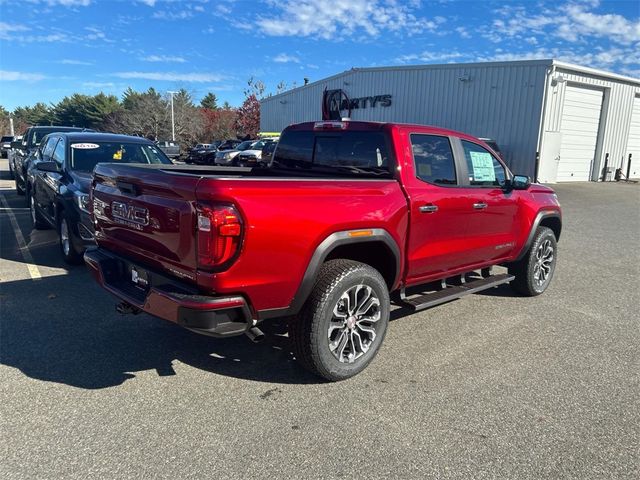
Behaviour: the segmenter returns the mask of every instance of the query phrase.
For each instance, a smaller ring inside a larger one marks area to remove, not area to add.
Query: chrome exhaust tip
[[[260,343],[264,341],[265,339],[265,335],[259,328],[255,327],[250,327],[252,328],[248,329],[245,333],[250,340],[254,343]]]

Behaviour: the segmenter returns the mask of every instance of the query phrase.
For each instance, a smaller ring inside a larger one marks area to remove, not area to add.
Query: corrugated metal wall
[[[609,153],[609,164],[614,170],[620,166],[622,158],[626,153],[626,146],[629,133],[634,95],[640,91],[640,85],[579,72],[564,68],[558,68],[553,77],[562,76],[565,81],[554,85],[550,76],[549,81],[547,103],[543,131],[562,131],[561,122],[565,91],[568,84],[602,88],[604,92],[604,100],[601,118],[601,125],[592,180],[596,180],[600,176],[604,163],[605,154]],[[626,158],[624,163],[626,167]]]
[[[392,94],[392,106],[354,109],[351,116],[353,120],[385,121],[434,125],[457,130],[477,136],[494,138],[500,146],[511,169],[515,172],[533,176],[544,89],[545,73],[552,61],[540,61],[385,68],[355,69],[262,101],[261,108],[261,131],[280,131],[289,124],[320,119],[323,89],[343,89],[350,98]]]

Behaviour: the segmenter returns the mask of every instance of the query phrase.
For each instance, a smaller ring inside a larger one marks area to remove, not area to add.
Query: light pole
[[[172,132],[172,141],[175,141],[175,129],[174,110],[174,106],[173,95],[179,92],[172,91],[168,91],[171,97],[171,112]]]

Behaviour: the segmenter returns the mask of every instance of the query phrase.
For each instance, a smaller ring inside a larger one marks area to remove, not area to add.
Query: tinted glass
[[[385,135],[379,132],[361,132],[355,131],[333,132],[288,131],[281,137],[274,155],[273,166],[277,168],[298,169],[304,169],[320,173],[333,174],[378,175],[390,176],[388,151]]]
[[[65,138],[62,136],[56,145],[52,156],[54,161],[61,167],[64,161],[65,156],[66,142]]]
[[[172,163],[164,154],[161,150],[154,145],[136,144],[131,144],[116,142],[70,142],[71,151],[69,169],[92,172],[97,163],[103,162],[126,163],[159,164],[170,164]]]
[[[468,171],[470,185],[483,186],[504,186],[506,175],[505,169],[502,165],[489,151],[479,145],[468,141],[462,140],[462,144]]]
[[[430,183],[442,185],[453,185],[457,184],[454,158],[450,142],[447,137],[431,135],[416,134],[412,134],[411,139],[414,162],[417,178]]]
[[[256,142],[252,141],[245,141],[237,145],[236,149],[240,151],[243,151],[248,149]]]
[[[46,143],[42,146],[42,153],[43,157],[46,157],[48,161],[49,160],[53,153],[55,145],[58,140],[58,137],[48,137],[50,138],[46,139]]]

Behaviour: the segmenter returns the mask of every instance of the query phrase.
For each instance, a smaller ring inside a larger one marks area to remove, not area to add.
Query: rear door
[[[161,166],[146,167],[108,164],[97,165],[94,175],[94,187],[92,192],[94,215],[96,223],[96,239],[99,245],[157,269],[166,271],[185,280],[195,281],[196,263],[195,236],[195,211],[196,203],[195,192],[199,177],[195,175],[177,175],[161,171]]]
[[[456,163],[453,151],[453,138],[446,135],[438,135],[408,131],[405,137],[412,151],[404,166],[403,181],[410,205],[410,224],[407,254],[407,284],[414,284],[445,276],[447,272],[468,266],[473,262],[468,254],[467,224],[476,212],[471,207],[472,201],[462,183],[462,174]]]

